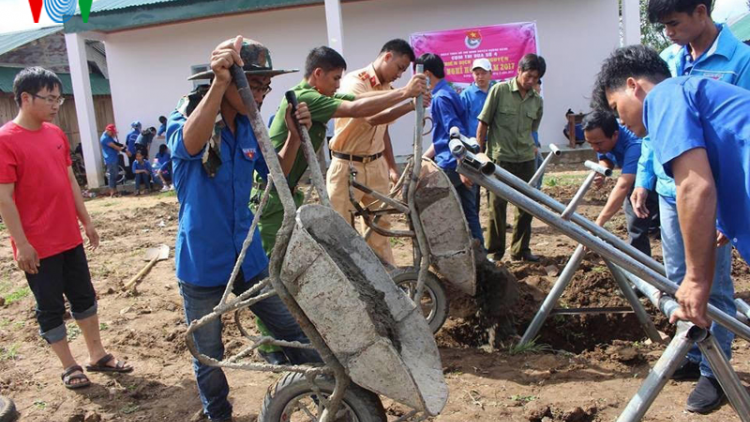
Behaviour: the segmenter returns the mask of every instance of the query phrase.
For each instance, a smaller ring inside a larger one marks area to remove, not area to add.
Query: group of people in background
[[[126,136],[125,144],[119,142],[117,136],[118,132],[114,124],[109,124],[102,133],[100,141],[106,172],[110,196],[117,196],[117,180],[123,176],[120,171],[132,173],[135,184],[135,196],[142,195],[141,186],[145,187],[147,193],[160,186],[161,191],[167,191],[173,188],[171,184],[172,174],[171,154],[166,144],[159,145],[159,150],[151,163],[149,159],[149,152],[154,138],[165,139],[167,117],[159,116],[160,126],[158,130],[153,127],[143,129],[140,121],[131,122],[131,130]],[[129,159],[120,158],[121,154]]]

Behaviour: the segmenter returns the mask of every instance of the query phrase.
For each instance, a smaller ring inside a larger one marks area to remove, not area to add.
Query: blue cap
[[[135,121],[131,123],[131,127],[134,128],[138,128],[142,127],[141,122],[137,121]]]

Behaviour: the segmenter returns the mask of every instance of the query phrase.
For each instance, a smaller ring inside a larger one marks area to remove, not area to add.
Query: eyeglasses
[[[52,106],[56,104],[61,106],[64,102],[66,98],[60,97],[41,96],[34,94],[32,94],[32,98],[33,97],[45,100],[48,105]]]
[[[258,85],[250,84],[250,89],[255,93],[259,94],[264,95],[264,96],[268,94],[272,91],[272,87],[269,85]]]

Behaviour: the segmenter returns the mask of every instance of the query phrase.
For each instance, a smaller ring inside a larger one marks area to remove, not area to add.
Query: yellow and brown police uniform
[[[332,161],[327,173],[327,189],[333,208],[349,222],[354,208],[350,201],[349,190],[350,164],[357,172],[356,180],[372,189],[381,193],[388,194],[390,187],[388,166],[384,153],[384,137],[388,124],[372,126],[363,118],[336,118],[335,133],[329,145],[332,156]],[[390,83],[382,84],[377,77],[373,65],[371,64],[365,68],[348,73],[342,80],[339,92],[356,95],[374,91],[384,91],[393,89]],[[388,238],[372,232],[367,242],[381,259],[393,264],[393,255]],[[365,206],[374,209],[376,201],[373,197],[355,189],[355,199]],[[379,225],[385,229],[390,229],[390,221],[387,215],[379,219]],[[366,229],[363,222],[362,233]]]

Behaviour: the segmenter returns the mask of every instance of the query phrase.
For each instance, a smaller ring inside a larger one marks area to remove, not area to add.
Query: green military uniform
[[[335,94],[333,98],[320,93],[305,80],[304,80],[292,89],[295,93],[299,103],[305,102],[312,116],[312,126],[309,130],[310,139],[316,151],[320,148],[326,137],[327,124],[343,101],[353,101],[355,97],[348,94]],[[264,249],[269,256],[275,244],[277,233],[281,226],[283,218],[283,207],[275,188],[269,195],[269,199],[260,218],[259,227]],[[269,131],[270,138],[276,151],[280,151],[285,144],[288,134],[285,119],[288,104],[285,98],[281,103]],[[300,147],[291,170],[287,178],[289,185],[292,189],[296,207],[301,206],[305,196],[295,188],[301,177],[307,169],[308,164]],[[264,184],[258,183],[251,194],[251,204],[255,209],[259,203],[263,192]]]
[[[543,100],[533,89],[528,91],[525,97],[521,96],[516,77],[511,80],[494,85],[490,90],[479,120],[488,125],[487,154],[496,164],[525,181],[530,181],[536,169],[534,146],[532,132],[537,131],[543,114]],[[507,202],[490,192],[489,199],[490,224],[486,244],[488,255],[498,260],[502,258],[505,248],[506,214]],[[511,248],[512,256],[516,257],[530,251],[529,245],[530,241],[532,216],[517,208]]]

